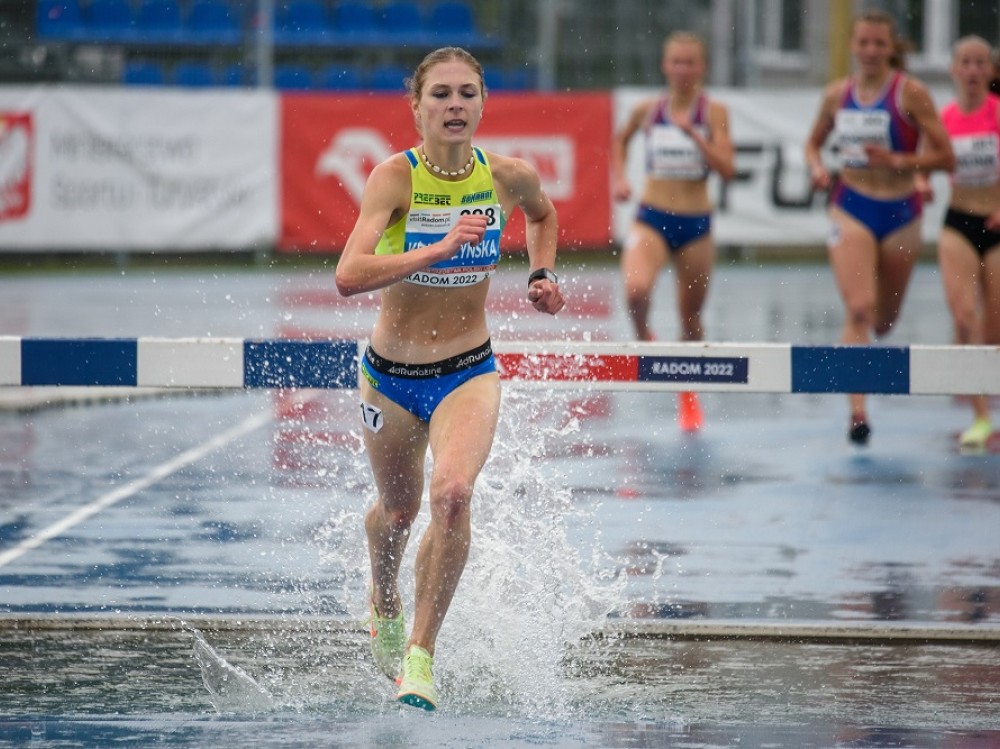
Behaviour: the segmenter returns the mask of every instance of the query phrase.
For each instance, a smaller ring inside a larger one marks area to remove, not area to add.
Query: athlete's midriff
[[[988,215],[1000,208],[1000,183],[985,187],[966,187],[958,185],[953,185],[949,204],[954,209],[967,213],[982,216]]]
[[[444,289],[401,283],[395,284],[382,290],[383,302],[371,336],[371,344],[380,355],[391,360],[406,363],[424,363],[437,361],[466,352],[482,344],[489,336],[485,310],[489,280],[469,287]]]
[[[712,206],[707,187],[707,180],[684,180],[647,178],[641,202],[659,210],[686,215],[691,214],[703,214],[711,212]]]
[[[891,200],[904,198],[913,192],[915,188],[913,172],[905,172],[901,174],[887,169],[850,168],[845,167],[840,174],[840,178],[846,186],[862,194],[881,200]]]

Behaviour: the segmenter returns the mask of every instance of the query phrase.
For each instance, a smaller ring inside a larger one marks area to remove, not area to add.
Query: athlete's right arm
[[[828,85],[824,92],[820,108],[805,145],[805,159],[810,175],[811,183],[815,188],[824,190],[829,188],[832,180],[830,175],[823,163],[821,152],[825,142],[834,129],[835,123],[835,116],[843,87],[847,82],[839,81]]]
[[[342,295],[347,296],[383,288],[401,280],[414,272],[451,257],[467,242],[478,245],[485,232],[486,216],[461,216],[449,232],[441,241],[403,253],[376,255],[375,250],[386,228],[397,221],[404,220],[410,204],[411,194],[410,168],[404,156],[398,154],[374,168],[365,185],[358,218],[338,261],[335,273],[336,286]]]
[[[622,201],[628,200],[631,195],[631,187],[628,180],[626,170],[626,161],[628,145],[631,139],[640,128],[642,123],[646,117],[650,104],[644,103],[634,108],[625,124],[613,134],[610,163],[612,183],[612,195],[615,200]]]

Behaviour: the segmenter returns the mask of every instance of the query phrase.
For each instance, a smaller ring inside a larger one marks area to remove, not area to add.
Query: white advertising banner
[[[222,90],[193,91],[51,86],[0,88],[0,250],[168,250],[239,249],[272,244],[277,233],[278,193],[277,164],[277,99],[272,92]]]
[[[817,193],[811,189],[804,161],[804,144],[818,109],[822,91],[818,88],[769,91],[736,89],[709,89],[708,94],[728,106],[732,139],[737,149],[735,178],[725,185],[712,174],[710,187],[714,202],[713,232],[717,245],[748,246],[825,246],[829,225],[826,216],[826,193]],[[614,238],[619,243],[624,241],[633,217],[644,179],[644,146],[642,133],[638,133],[629,145],[628,169],[634,200],[613,206]],[[931,177],[936,197],[924,209],[923,234],[926,241],[934,242],[945,211],[948,192],[948,177],[939,173]],[[622,125],[634,105],[645,98],[658,95],[660,91],[654,88],[625,87],[616,90],[613,109],[616,129]]]

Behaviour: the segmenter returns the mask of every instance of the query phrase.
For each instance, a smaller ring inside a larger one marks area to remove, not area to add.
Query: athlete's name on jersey
[[[413,203],[417,204],[426,205],[449,206],[451,203],[451,196],[446,194],[437,194],[418,192],[413,192]]]
[[[493,190],[484,190],[486,191],[481,191],[463,195],[460,202],[461,205],[465,205],[474,203],[478,203],[493,199]]]
[[[715,382],[748,383],[748,359],[744,357],[679,357],[669,356],[663,357],[645,356],[640,358],[640,367],[639,380],[679,381],[684,382]]]
[[[964,167],[985,166],[995,166],[998,162],[998,158],[996,153],[969,153],[965,154],[956,154],[956,163]]]
[[[660,146],[656,148],[656,155],[673,158],[680,157],[690,157],[695,149],[690,147],[673,146],[667,147]]]
[[[475,259],[499,257],[499,244],[496,238],[488,237],[476,245],[467,242],[462,245],[453,257],[453,259]],[[425,247],[427,244],[422,240],[407,242],[405,250],[407,252]]]

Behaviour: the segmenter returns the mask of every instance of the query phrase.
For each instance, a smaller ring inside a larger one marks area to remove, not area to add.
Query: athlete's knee
[[[854,328],[869,330],[876,329],[882,326],[885,321],[876,321],[874,301],[863,299],[849,301],[846,308],[847,321]],[[891,328],[891,320],[889,324]]]
[[[407,531],[415,521],[420,509],[420,498],[418,496],[399,502],[387,502],[383,499],[377,502],[372,509],[372,514],[379,516],[383,525],[388,527],[394,531]]]
[[[441,523],[444,529],[451,530],[461,525],[469,522],[474,484],[464,479],[458,478],[447,478],[441,477],[432,481],[430,498],[432,518]]]

